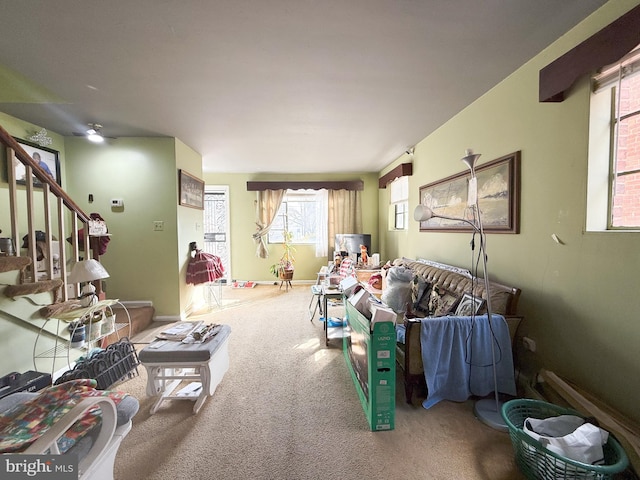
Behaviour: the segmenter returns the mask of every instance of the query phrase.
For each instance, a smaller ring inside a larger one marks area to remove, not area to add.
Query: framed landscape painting
[[[520,152],[518,151],[476,167],[478,201],[485,233],[519,233],[520,179]],[[430,208],[436,214],[457,218],[469,218],[467,209],[468,187],[470,172],[466,171],[423,186],[419,190],[420,203]],[[420,231],[471,232],[473,227],[464,222],[434,217],[426,221],[420,221]]]
[[[59,152],[48,148],[43,147],[31,142],[17,138],[15,139],[20,145],[58,185],[61,185],[61,178],[59,158]],[[26,185],[26,166],[14,156],[11,163],[14,169],[17,184]],[[42,187],[42,182],[33,174],[33,185],[36,187]]]

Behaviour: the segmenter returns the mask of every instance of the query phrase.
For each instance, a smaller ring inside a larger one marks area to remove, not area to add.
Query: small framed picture
[[[43,147],[31,142],[17,138],[15,139],[20,145],[47,174],[61,186],[61,178],[59,158],[59,152],[48,148]],[[14,170],[17,184],[26,185],[26,166],[16,158],[15,153],[11,163]],[[33,174],[33,185],[36,187],[42,187],[42,182]]]
[[[201,180],[183,170],[179,170],[179,204],[186,207],[195,208],[203,210],[204,208],[204,181]]]
[[[485,303],[484,299],[465,293],[462,298],[456,309],[455,316],[469,316],[477,314]]]

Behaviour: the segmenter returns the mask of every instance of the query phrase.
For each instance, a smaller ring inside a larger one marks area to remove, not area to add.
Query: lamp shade
[[[414,221],[426,221],[434,217],[433,211],[428,207],[424,205],[418,205],[414,211]]]
[[[471,149],[467,149],[465,153],[465,157],[462,158],[461,161],[466,164],[472,173],[473,174],[475,174],[475,165],[478,159],[481,155],[479,154],[474,154],[472,150]]]
[[[94,259],[90,259],[88,260],[83,260],[75,263],[69,276],[68,281],[71,283],[77,283],[88,282],[101,279],[108,278],[109,275],[105,268],[101,264],[101,263]]]

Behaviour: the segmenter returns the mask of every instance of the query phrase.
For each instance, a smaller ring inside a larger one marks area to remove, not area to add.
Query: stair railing
[[[63,282],[62,291],[58,298],[68,300],[67,277],[67,260],[65,240],[67,229],[71,231],[71,259],[78,262],[80,249],[77,231],[81,223],[84,232],[83,239],[83,249],[88,258],[90,250],[89,223],[90,218],[52,178],[38,164],[4,128],[0,125],[0,142],[6,147],[8,168],[8,189],[10,213],[10,236],[17,256],[21,256],[20,226],[26,224],[26,234],[28,255],[31,259],[31,265],[21,273],[21,283],[34,282],[51,279],[58,275]],[[26,172],[24,189],[26,212],[20,212],[18,198],[20,193],[15,176],[15,161],[21,162],[25,167]],[[45,237],[44,246],[41,242],[39,247],[47,249],[43,254],[45,263],[44,278],[38,278],[38,254],[36,238],[36,230],[44,231]],[[36,206],[34,180],[34,176],[42,183],[42,207]],[[58,240],[60,245],[59,252],[53,252],[54,223],[56,223]],[[38,229],[36,225],[36,212],[42,212],[43,225]],[[54,263],[54,253],[59,255],[59,269],[57,272]],[[20,213],[26,216],[26,222],[21,222]],[[52,205],[56,212],[52,214]]]

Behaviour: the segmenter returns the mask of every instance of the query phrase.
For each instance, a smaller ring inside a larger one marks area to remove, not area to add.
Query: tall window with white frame
[[[408,176],[404,176],[396,179],[389,184],[389,194],[390,198],[389,215],[389,230],[406,230],[408,227],[408,209],[409,187]]]
[[[605,68],[593,78],[594,95],[604,98],[599,102],[600,110],[608,106],[608,134],[610,141],[608,151],[608,176],[607,219],[606,226],[607,230],[640,229],[640,48],[639,46],[618,63]],[[592,108],[599,103],[592,100]],[[590,175],[593,171],[590,158]],[[592,111],[592,121],[595,116]]]

